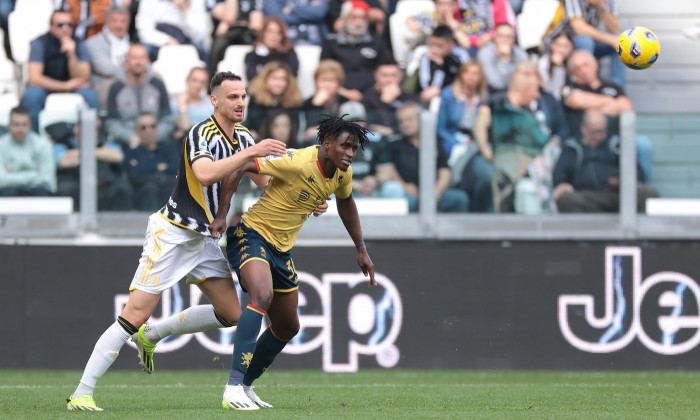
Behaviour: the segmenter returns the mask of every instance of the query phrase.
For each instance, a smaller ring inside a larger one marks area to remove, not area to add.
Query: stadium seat
[[[0,96],[4,97],[6,95],[12,95],[17,98],[18,94],[18,82],[16,76],[16,66],[4,56],[0,56]],[[0,103],[0,109],[5,105]],[[0,46],[3,40],[0,39]]]
[[[51,15],[54,9],[54,0],[16,0],[14,8],[14,11],[24,12],[28,12],[34,14],[37,18],[40,16],[45,16],[50,19],[50,15]]]
[[[46,132],[45,128],[49,125],[59,122],[77,123],[79,119],[79,114],[77,109],[45,109],[39,112],[39,134],[46,136]]]
[[[189,72],[192,68],[197,66],[206,67],[204,63],[200,60],[196,47],[192,45],[170,45],[160,47],[157,58],[152,65],[152,71],[160,76],[164,83],[167,91],[169,95],[174,95],[186,91],[186,79]]]
[[[252,46],[248,45],[229,45],[225,51],[224,58],[217,64],[217,71],[229,71],[241,76],[242,80],[247,83],[244,60],[246,54],[252,50]]]
[[[394,58],[401,68],[406,68],[408,57],[410,51],[409,43],[406,35],[408,31],[406,24],[406,20],[411,16],[429,10],[435,10],[435,6],[432,0],[427,1],[419,0],[402,0],[397,3],[396,12],[389,17],[389,27],[391,42]]]
[[[85,104],[85,100],[80,94],[74,93],[50,93],[47,97],[44,107],[44,110],[57,110],[76,111]]]
[[[559,4],[559,0],[529,0],[524,2],[522,11],[517,17],[517,33],[518,45],[525,50],[538,47],[541,43],[547,29],[551,23]]]
[[[435,10],[435,5],[433,0],[399,0],[396,4],[396,8],[394,14],[403,14],[408,16],[419,13],[425,10]]]
[[[8,33],[12,54],[16,64],[23,65],[28,61],[30,50],[30,44],[32,40],[49,31],[49,18],[44,19],[43,15],[40,20],[36,15],[30,12],[22,11],[12,11],[8,18]]]
[[[416,70],[417,72],[420,62],[420,57],[426,53],[428,48],[425,44],[420,46],[416,47],[413,51],[408,54],[408,59],[406,67],[406,75],[408,76],[412,75]]]
[[[2,123],[2,121],[6,121],[5,114],[9,114],[9,110],[18,105],[20,100],[17,94],[12,92],[6,93],[0,93],[0,125],[7,125]]]
[[[298,86],[301,92],[302,98],[306,99],[314,94],[316,90],[314,79],[314,73],[319,64],[321,52],[321,47],[314,45],[299,45],[294,47],[296,53],[299,61],[299,66],[297,80]]]

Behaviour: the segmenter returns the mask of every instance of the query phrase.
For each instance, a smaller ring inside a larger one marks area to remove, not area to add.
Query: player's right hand
[[[263,157],[271,155],[282,156],[286,151],[286,144],[278,140],[272,139],[264,139],[251,148],[254,153],[254,156],[259,157]]]
[[[218,239],[222,233],[226,230],[226,222],[225,218],[218,217],[213,220],[208,229],[209,229],[212,238]]]

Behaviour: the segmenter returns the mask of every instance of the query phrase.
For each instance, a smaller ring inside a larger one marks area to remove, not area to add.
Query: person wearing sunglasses
[[[173,141],[158,141],[158,120],[155,114],[148,112],[142,112],[136,117],[134,131],[127,144],[124,148],[125,157],[124,162],[129,179],[134,191],[134,209],[141,211],[156,211],[167,201],[173,188],[179,165],[179,149]]]
[[[81,95],[89,107],[98,108],[98,101],[97,96],[90,84],[91,66],[89,60],[89,54],[85,45],[73,35],[73,22],[69,13],[62,11],[56,11],[51,15],[49,32],[35,39],[30,45],[30,53],[27,68],[28,80],[21,104],[29,109],[32,122],[33,131],[39,131],[38,117],[39,113],[43,108],[47,97],[50,93],[60,93],[73,92]]]

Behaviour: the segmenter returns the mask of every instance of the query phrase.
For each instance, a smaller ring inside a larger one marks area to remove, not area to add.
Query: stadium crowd
[[[420,110],[431,110],[437,121],[436,204],[439,212],[510,212],[533,213],[618,211],[615,202],[619,181],[618,115],[633,108],[624,91],[624,69],[613,53],[620,27],[616,0],[562,0],[539,46],[519,46],[516,17],[531,0],[92,0],[0,0],[0,15],[7,58],[21,68],[16,96],[3,96],[1,110],[7,123],[0,141],[0,195],[69,195],[78,207],[80,151],[76,118],[48,118],[50,97],[67,98],[98,110],[98,205],[100,210],[158,210],[173,187],[182,141],[189,127],[213,114],[207,88],[214,71],[236,71],[247,81],[249,100],[245,125],[257,139],[273,137],[295,148],[313,144],[317,136],[316,122],[325,114],[362,120],[371,131],[370,146],[357,152],[352,189],[361,197],[406,198],[411,212],[418,210],[420,129]],[[11,13],[20,13],[28,4],[51,3],[47,31],[30,40],[26,59],[13,49]],[[653,149],[648,137],[636,136],[640,183],[649,183]],[[583,205],[580,197],[604,197],[605,206]],[[602,75],[598,59],[613,54]],[[658,193],[648,186],[637,190],[647,198]],[[74,103],[58,104],[60,116]]]

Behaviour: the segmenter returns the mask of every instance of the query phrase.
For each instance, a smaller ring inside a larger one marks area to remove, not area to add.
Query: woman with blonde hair
[[[257,77],[252,80],[249,87],[249,94],[248,113],[244,125],[251,130],[259,134],[261,123],[271,112],[283,110],[289,114],[293,121],[298,125],[298,115],[302,101],[301,93],[298,86],[296,78],[285,63],[278,61],[273,61],[266,64],[259,73]]]
[[[446,87],[441,93],[441,99],[437,127],[439,140],[450,158],[456,146],[460,146],[456,152],[466,149],[471,142],[473,125],[476,118],[478,106],[487,99],[487,87],[482,66],[477,60],[470,60],[460,66],[456,77],[451,85]]]
[[[348,100],[339,93],[345,78],[345,72],[341,64],[334,60],[330,59],[325,59],[320,61],[314,74],[314,80],[316,91],[313,96],[306,99],[302,106],[304,113],[306,125],[306,129],[303,136],[303,143],[313,142],[316,138],[317,132],[316,122],[320,120],[323,115],[337,115],[340,105]]]
[[[257,37],[253,45],[253,50],[246,55],[244,60],[246,71],[246,76],[248,80],[253,80],[267,63],[274,61],[280,61],[286,63],[292,74],[297,77],[299,64],[297,56],[292,43],[287,35],[288,30],[288,26],[282,19],[272,16],[267,16],[264,21],[262,28],[258,33]]]
[[[493,201],[491,191],[491,177],[493,170],[492,164],[480,154],[478,145],[473,139],[473,128],[478,112],[478,107],[487,101],[487,86],[482,66],[477,60],[473,59],[461,65],[452,84],[441,91],[440,109],[438,115],[438,140],[448,155],[448,163],[452,171],[454,185],[467,193],[469,197],[469,212],[491,212],[493,208]]]

